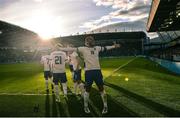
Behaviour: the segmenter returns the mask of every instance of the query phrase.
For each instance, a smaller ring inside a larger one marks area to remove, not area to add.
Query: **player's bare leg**
[[[89,95],[91,87],[90,86],[86,86],[86,91],[84,93],[84,109],[85,113],[90,113],[90,110],[88,106],[89,100]]]
[[[102,114],[106,114],[108,112],[107,99],[107,95],[104,89],[104,86],[103,85],[99,85],[98,87],[100,92],[103,103],[104,106],[103,107]]]

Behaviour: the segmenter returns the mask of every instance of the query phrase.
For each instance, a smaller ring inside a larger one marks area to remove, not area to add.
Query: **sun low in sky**
[[[1,20],[17,25],[35,32],[44,39],[48,39],[54,37],[56,37],[84,32],[92,30],[107,25],[116,23],[129,22],[146,18],[147,19],[150,7],[151,0],[94,0],[0,0],[0,20]]]
[[[27,25],[29,25],[29,29],[34,29],[32,30],[39,34],[40,37],[45,40],[50,39],[50,38],[60,36],[60,33],[64,33],[62,32],[64,31],[66,27],[64,26],[65,22],[61,16],[56,17],[51,14],[47,11],[43,10],[44,11],[38,11],[31,16],[33,17],[31,17],[26,20]],[[33,24],[31,25],[28,24]]]

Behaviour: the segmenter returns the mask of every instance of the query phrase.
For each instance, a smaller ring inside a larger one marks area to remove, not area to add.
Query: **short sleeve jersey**
[[[99,52],[104,50],[104,47],[98,46],[94,46],[96,47],[79,47],[78,50],[83,56],[84,58],[85,66],[85,70],[98,70],[100,69],[99,56]]]
[[[41,63],[42,63],[44,67],[44,71],[50,71],[50,55],[45,55],[41,57]]]
[[[73,64],[73,69],[75,70],[79,67],[77,67],[79,62],[78,58],[77,60],[78,55],[76,51],[74,51],[70,56],[72,66]]]
[[[52,52],[50,56],[51,60],[52,67],[51,65],[52,69],[52,72],[55,73],[64,73],[65,71],[65,65],[66,57],[66,53],[62,51],[56,51]]]

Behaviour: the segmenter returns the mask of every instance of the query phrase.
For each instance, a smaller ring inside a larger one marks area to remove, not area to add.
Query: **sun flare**
[[[42,9],[41,11],[39,11],[33,14],[32,15],[29,19],[28,22],[28,24],[32,24],[30,25],[31,29],[32,29],[44,40],[46,40],[51,39],[51,38],[60,36],[63,31],[64,27],[63,28],[64,21],[62,17],[60,16],[57,17],[52,14],[48,12],[44,12]]]

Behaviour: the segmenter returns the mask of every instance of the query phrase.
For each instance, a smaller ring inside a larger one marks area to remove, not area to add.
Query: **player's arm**
[[[60,47],[59,49],[58,47],[59,50],[67,52],[76,51],[78,49],[76,48],[69,47],[65,48]]]
[[[66,64],[69,64],[70,62],[68,58],[66,58],[65,61]]]
[[[112,46],[107,46],[103,47],[103,50],[101,51],[107,50],[111,50],[116,48],[120,48],[121,45],[119,44],[114,43]]]
[[[49,59],[49,62],[50,72],[52,72],[52,59]]]
[[[49,60],[50,67],[50,71],[53,72],[53,54],[51,52]]]
[[[53,73],[53,69],[54,65],[52,61],[51,60],[50,67],[50,72]]]
[[[78,71],[80,68],[80,57],[78,56],[76,56],[77,64],[76,70],[74,71]]]

